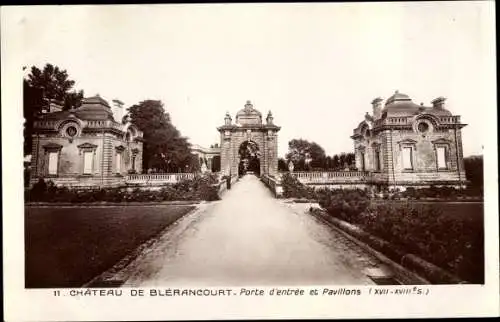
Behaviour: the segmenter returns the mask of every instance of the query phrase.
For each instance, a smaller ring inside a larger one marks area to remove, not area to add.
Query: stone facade
[[[380,98],[373,99],[373,114],[365,114],[365,120],[358,125],[353,136],[357,170],[368,172],[370,180],[377,185],[393,187],[444,185],[459,187],[465,186],[466,181],[463,160],[461,130],[465,125],[460,122],[460,116],[454,116],[444,106],[445,99],[441,97],[432,101],[433,107],[414,104],[407,95],[397,92],[386,101],[384,108]]]
[[[217,143],[216,145],[209,148],[207,148],[197,145],[193,145],[191,148],[191,152],[196,155],[197,155],[200,160],[200,165],[201,165],[205,164],[207,171],[212,172],[214,158],[219,157],[220,159],[221,150]]]
[[[225,117],[225,124],[217,128],[220,133],[221,139],[221,172],[225,175],[229,175],[233,176],[237,174],[240,161],[239,150],[241,145],[247,141],[255,143],[258,148],[259,153],[260,171],[260,175],[269,175],[276,176],[278,173],[278,132],[281,128],[273,123],[273,117],[270,111],[268,114],[264,125],[261,113],[253,107],[250,101],[247,101],[244,108],[237,113],[234,125],[231,117],[228,112]]]
[[[121,120],[123,104],[114,107],[119,115],[114,117],[112,110],[106,101],[98,96],[83,99],[82,105],[78,108],[66,111],[58,109],[51,109],[36,119],[34,123],[31,174],[31,184],[35,183],[40,178],[51,180],[57,185],[62,185],[71,187],[86,186],[115,186],[123,184],[127,173],[142,173],[142,162],[143,134],[132,124],[122,124]]]

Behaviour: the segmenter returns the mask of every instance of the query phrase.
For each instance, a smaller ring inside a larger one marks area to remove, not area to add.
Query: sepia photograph
[[[2,66],[2,115],[9,109],[10,121],[3,122],[2,141],[13,140],[3,151],[4,194],[4,201],[20,203],[4,213],[4,235],[17,246],[5,274],[15,274],[17,296],[37,296],[48,301],[105,300],[95,296],[120,298],[125,294],[158,298],[245,298],[263,296],[298,299],[310,296],[351,299],[357,296],[381,295],[431,300],[433,290],[445,286],[464,291],[469,287],[497,297],[482,301],[492,315],[498,314],[498,179],[497,168],[494,4],[488,1],[449,2],[119,5],[2,7]],[[329,313],[328,318],[356,315],[352,306],[347,315]],[[137,314],[123,316],[137,320]]]

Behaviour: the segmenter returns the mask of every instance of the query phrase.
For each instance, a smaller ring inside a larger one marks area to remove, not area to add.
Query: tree
[[[325,151],[321,146],[314,142],[310,142],[306,140],[302,139],[293,139],[288,143],[289,149],[286,158],[287,162],[292,161],[296,170],[301,171],[309,170],[312,168],[320,168],[324,163],[325,157]],[[306,162],[310,159],[310,163]]]
[[[144,140],[143,153],[143,169],[154,168],[169,172],[177,172],[189,170],[195,171],[199,166],[199,159],[191,153],[191,147],[186,137],[183,137],[177,129],[171,122],[169,114],[165,112],[162,101],[157,100],[145,100],[128,108],[131,122],[139,128],[143,133]]]
[[[470,182],[469,186],[474,189],[483,190],[483,156],[470,156],[463,159],[466,176],[467,180]]]
[[[287,164],[284,158],[279,158],[278,161],[278,171],[289,171]]]
[[[338,155],[336,154],[335,154],[332,159],[332,166],[334,170],[338,170],[340,167],[340,159]]]
[[[346,152],[345,154],[344,152],[340,154],[339,159],[339,167],[340,169],[344,169],[346,164]]]
[[[349,168],[351,168],[355,166],[355,154],[351,152],[346,154],[346,158],[345,162],[346,162]]]
[[[31,154],[32,142],[33,122],[37,115],[41,113],[42,109],[48,107],[49,102],[53,101],[61,103],[64,110],[80,106],[84,95],[83,91],[72,91],[75,81],[70,79],[67,71],[51,64],[46,64],[42,71],[36,66],[31,66],[31,71],[23,81],[23,112],[25,120],[24,133],[24,155]]]
[[[330,170],[332,167],[332,158],[330,156],[326,156],[325,160],[324,161],[324,166],[323,166],[325,170]]]
[[[63,109],[69,109],[73,107],[78,107],[83,97],[83,91],[71,91],[76,81],[70,79],[67,71],[51,64],[46,64],[42,70],[32,65],[31,72],[27,78],[28,85],[34,88],[41,90],[44,100],[54,100],[63,103]]]
[[[202,161],[203,159],[192,153],[187,157],[187,159],[184,163],[184,168],[180,167],[178,171],[179,172],[200,172],[201,170]]]

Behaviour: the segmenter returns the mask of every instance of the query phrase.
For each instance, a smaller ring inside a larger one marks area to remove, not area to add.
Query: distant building
[[[353,136],[357,170],[369,172],[371,181],[377,185],[394,187],[444,185],[463,187],[466,181],[463,158],[461,129],[467,124],[460,123],[460,116],[453,115],[450,111],[445,108],[445,98],[439,97],[432,101],[432,107],[414,104],[409,96],[396,91],[383,105],[380,98],[374,99],[372,103],[373,107],[372,114],[366,114],[364,119],[354,131]]]
[[[211,172],[220,171],[220,158],[221,150],[217,143],[207,148],[203,147],[199,145],[193,145],[191,148],[191,152],[195,154],[199,157],[200,166],[202,167],[204,163],[207,169],[207,170]],[[216,160],[218,157],[218,161]]]
[[[142,173],[142,167],[143,133],[130,123],[122,124],[123,112],[123,103],[117,100],[113,100],[114,106],[110,107],[107,101],[98,96],[83,99],[82,104],[79,108],[63,111],[60,106],[51,103],[50,108],[35,120],[34,124],[31,166],[31,184],[35,183],[39,178],[49,179],[58,185],[71,186],[115,186],[124,184],[124,176],[128,173]]]

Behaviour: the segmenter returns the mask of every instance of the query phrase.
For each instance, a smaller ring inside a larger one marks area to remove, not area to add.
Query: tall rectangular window
[[[121,173],[121,153],[118,152],[116,155],[116,173]]]
[[[438,169],[445,169],[447,168],[446,163],[446,148],[444,147],[438,147],[436,148],[437,154],[437,161]]]
[[[86,174],[92,174],[93,155],[93,152],[91,151],[87,151],[85,152],[84,153],[84,169],[83,173]]]
[[[414,169],[413,168],[412,149],[411,147],[403,147],[402,152],[403,165],[403,169],[408,170]]]
[[[375,151],[375,167],[376,171],[380,171],[381,167],[380,162],[380,151],[376,150],[378,151]]]
[[[58,152],[49,152],[49,156],[48,161],[49,159],[48,170],[48,174],[51,175],[57,175],[58,171]]]
[[[361,170],[364,171],[365,171],[365,153],[361,153]]]
[[[136,158],[136,157],[134,154],[132,157],[132,161],[131,170],[135,170]]]

